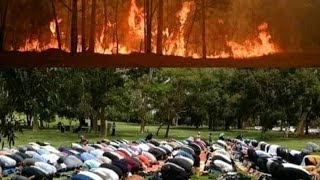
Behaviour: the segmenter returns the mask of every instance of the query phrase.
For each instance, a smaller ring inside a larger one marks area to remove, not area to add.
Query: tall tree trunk
[[[71,28],[71,54],[74,55],[77,53],[78,36],[77,21],[77,15],[78,11],[77,2],[79,0],[72,0],[72,11]]]
[[[82,17],[81,24],[81,31],[82,33],[81,38],[82,52],[85,52],[87,50],[86,39],[86,0],[82,0],[82,12],[81,19]]]
[[[206,48],[206,19],[205,15],[206,17],[206,13],[205,6],[206,8],[205,1],[206,0],[202,0],[202,9],[201,7],[202,11],[202,55],[203,59],[206,59],[207,52],[205,51],[207,51]]]
[[[108,13],[107,0],[103,0],[103,4],[104,16],[104,25],[105,27],[108,23]],[[105,30],[104,33],[104,37],[103,41],[105,47],[107,43],[107,40],[108,30]]]
[[[167,122],[167,126],[165,136],[163,137],[168,138],[169,137],[169,133],[171,122],[169,119]]]
[[[97,133],[98,132],[97,123],[97,116],[95,114],[95,112],[94,112],[91,117],[92,123],[92,129],[94,133]]]
[[[192,17],[191,25],[188,32],[187,31],[186,40],[186,49],[188,49],[189,42],[190,40],[190,36],[192,33],[193,27],[197,17],[197,12],[199,11],[195,11],[194,14],[193,19]],[[197,10],[197,5],[196,8]]]
[[[116,45],[116,54],[120,53],[119,52],[119,48],[118,33],[118,12],[119,0],[116,0],[116,5],[115,20],[115,30],[113,38],[113,44]]]
[[[157,37],[157,53],[158,55],[162,55],[163,52],[162,51],[163,47],[162,49],[163,33],[162,35],[163,29],[163,14],[164,4],[163,0],[159,0],[158,7],[158,20]]]
[[[305,135],[308,135],[309,133],[310,117],[309,119],[310,112],[311,111],[309,111],[306,116],[305,121]]]
[[[116,7],[116,17],[117,21],[116,26],[116,49],[118,55],[119,53],[119,43],[118,28],[118,12],[119,4],[119,0],[117,0]]]
[[[58,42],[58,46],[59,50],[62,50],[61,38],[60,33],[60,29],[58,20],[55,6],[54,1],[55,0],[51,0],[51,2],[53,13],[56,26],[55,25],[56,34],[57,38],[56,36]]]
[[[42,128],[44,127],[44,121],[41,119],[39,119],[41,129]]]
[[[106,137],[106,121],[104,116],[104,112],[103,108],[100,108],[99,111],[100,126],[100,136],[102,137]]]
[[[85,118],[83,117],[79,119],[79,125],[81,126],[85,126]]]
[[[237,121],[237,129],[242,129],[243,125],[242,117],[243,118],[242,116],[238,116]]]
[[[1,21],[0,28],[0,52],[3,52],[4,50],[4,44],[5,36],[6,26],[7,14],[9,6],[9,0],[4,0],[4,7],[2,17],[0,17],[1,18],[0,23]]]
[[[230,127],[229,128],[230,124],[228,119],[225,119],[225,125],[224,130],[227,131],[231,128]]]
[[[146,37],[145,42],[146,46],[145,50],[146,48],[146,53],[151,53],[152,51],[152,17],[151,15],[152,13],[151,0],[145,0],[145,5],[146,13],[145,17],[146,21],[145,20],[146,24],[146,29],[145,27],[146,33]]]
[[[209,118],[208,128],[209,130],[213,129],[213,120],[210,116]]]
[[[31,127],[31,116],[28,112],[26,115],[27,125],[29,127]]]
[[[145,132],[145,128],[146,122],[145,118],[141,118],[140,131],[141,135],[142,134]]]
[[[163,125],[165,125],[165,123],[161,123],[161,124],[158,128],[156,134],[157,137],[159,134],[159,132]]]
[[[95,47],[96,31],[95,33],[96,29],[96,4],[97,4],[96,0],[92,0],[91,18],[90,35],[89,47],[89,51],[90,53],[94,53]]]
[[[31,118],[33,118],[32,127],[33,132],[35,132],[39,130],[39,124],[38,117],[39,116],[35,115]]]
[[[104,25],[107,25],[108,21],[108,14],[107,3],[108,5],[107,0],[103,0],[103,7],[104,13],[103,11],[104,15]]]

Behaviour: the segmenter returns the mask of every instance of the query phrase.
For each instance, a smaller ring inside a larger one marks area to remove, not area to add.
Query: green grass
[[[70,132],[61,133],[56,129],[48,129],[44,130],[41,130],[37,132],[33,132],[30,130],[24,130],[23,133],[17,133],[16,146],[23,145],[29,143],[29,142],[42,141],[50,142],[53,146],[70,146],[71,143],[79,140],[78,135]],[[320,138],[318,137],[298,138],[294,137],[290,138],[283,138],[283,133],[277,132],[267,132],[265,142],[271,143],[278,144],[291,149],[295,149],[299,150],[304,148],[305,144],[310,141],[320,144]],[[202,128],[198,129],[191,127],[186,127],[180,126],[178,127],[173,127],[170,129],[169,136],[173,138],[180,139],[184,139],[190,136],[195,136],[197,132],[201,132],[202,139],[208,139],[210,133],[212,133],[212,138],[217,139],[218,135],[224,131],[210,131],[206,128]],[[145,137],[147,133],[143,134],[140,134],[139,131],[140,126],[137,124],[117,123],[116,133],[116,137],[107,137],[107,139],[120,139],[122,138],[130,140],[137,140]],[[225,132],[225,137],[233,138],[240,134],[241,134],[245,137],[260,140],[261,135],[261,131],[249,130],[233,130],[231,131]],[[95,142],[102,139],[99,135],[92,133],[83,133],[90,142]],[[158,126],[147,126],[146,130],[155,134]],[[165,129],[164,127],[160,132],[159,136],[154,138],[159,139],[164,139]]]

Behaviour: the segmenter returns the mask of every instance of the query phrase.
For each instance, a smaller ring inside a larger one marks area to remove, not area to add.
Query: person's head
[[[208,134],[211,136],[212,134],[213,133]]]
[[[219,135],[219,139],[222,140],[224,140],[224,135],[226,134],[222,133]]]
[[[63,158],[60,157],[57,161],[58,165],[59,164],[65,163],[64,162]]]
[[[202,133],[198,132],[197,135],[200,135]]]
[[[112,123],[115,125],[115,122]]]
[[[80,139],[85,139],[83,135],[82,136],[81,134]]]

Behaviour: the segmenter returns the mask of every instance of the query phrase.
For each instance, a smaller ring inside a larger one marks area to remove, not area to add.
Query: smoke
[[[230,35],[234,40],[245,38],[246,35],[254,33],[252,28],[262,22],[267,22],[269,25],[269,30],[273,38],[281,47],[287,51],[313,51],[319,49],[320,45],[320,25],[319,21],[320,13],[320,1],[316,0],[279,0],[275,1],[265,0],[232,0],[228,10],[228,20],[230,24],[230,28],[232,31]]]

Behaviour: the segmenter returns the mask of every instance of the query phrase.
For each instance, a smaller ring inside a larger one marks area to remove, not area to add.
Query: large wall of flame
[[[208,54],[214,55],[218,52],[230,53],[231,49],[228,45],[230,41],[242,43],[255,38],[259,36],[258,26],[265,21],[268,25],[268,31],[272,37],[272,41],[276,43],[283,51],[310,51],[319,50],[320,44],[320,25],[319,21],[320,13],[320,1],[316,0],[279,0],[275,1],[265,0],[207,0],[207,22],[206,33]],[[41,46],[41,44],[49,44],[54,38],[49,28],[49,23],[53,20],[53,15],[50,1],[36,0],[25,0],[23,1],[12,1],[9,8],[9,12],[7,20],[7,27],[5,39],[5,46],[7,50],[18,50],[25,45],[27,40],[38,40],[33,46]],[[181,11],[185,2],[191,2],[192,5],[183,29],[183,42],[188,55],[196,54],[201,55],[201,34],[200,9],[195,7],[201,7],[196,5],[200,1],[168,0],[164,0],[165,4],[164,21],[164,28],[168,29],[164,35],[164,41],[170,39],[165,36],[165,34],[173,36],[175,40],[181,42],[179,35],[181,23],[177,13]],[[132,0],[119,0],[118,31],[118,39],[123,51],[143,51],[143,39],[136,34],[130,31],[130,27],[128,23],[128,19],[132,5]],[[107,10],[103,6],[103,0],[98,0],[96,32],[97,36],[96,45],[112,46],[114,37],[115,12],[116,0],[107,0]],[[62,35],[62,40],[66,49],[69,49],[70,23],[70,11],[59,1],[55,1],[58,17],[62,19],[60,24]],[[86,18],[87,29],[86,34],[88,42],[90,21],[91,0],[87,0]],[[81,12],[79,11],[78,25],[79,35],[81,35]],[[136,0],[136,4],[138,8],[143,8],[143,0]],[[157,20],[155,12],[153,23],[153,29],[156,30]],[[62,0],[65,4],[70,6],[70,0]],[[109,22],[105,24],[105,14]],[[153,43],[154,45],[156,40],[154,32]],[[79,0],[78,6],[81,10],[81,4]],[[152,1],[155,6],[157,1]],[[199,11],[197,15],[195,11]]]

